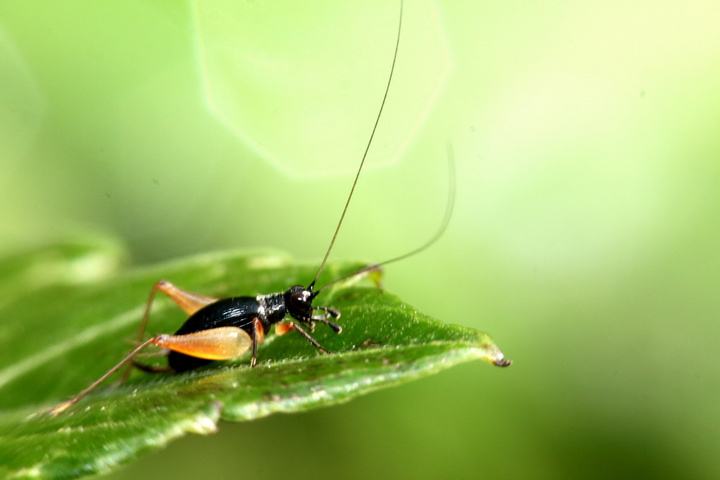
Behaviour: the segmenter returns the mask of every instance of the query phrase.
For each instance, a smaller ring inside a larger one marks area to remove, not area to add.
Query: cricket
[[[348,275],[333,280],[318,288],[316,284],[332,250],[352,199],[381,118],[390,89],[399,51],[403,16],[403,3],[401,0],[394,49],[382,100],[348,195],[328,246],[314,276],[307,285],[292,285],[285,291],[253,296],[242,296],[226,298],[216,298],[182,289],[166,280],[160,280],[152,286],[139,327],[134,348],[121,360],[79,393],[49,410],[50,415],[59,415],[80,401],[118,371],[125,368],[121,381],[127,380],[134,367],[149,373],[174,372],[179,373],[199,368],[216,361],[235,360],[250,351],[250,367],[256,367],[259,347],[263,342],[266,334],[274,325],[276,336],[297,332],[322,354],[330,354],[312,335],[317,324],[323,324],[337,334],[342,333],[342,326],[336,322],[341,318],[341,312],[330,306],[314,305],[315,298],[330,285],[376,270],[383,266],[418,254],[436,242],[446,229],[452,214],[454,199],[454,169],[451,148],[448,152],[450,187],[444,216],[438,231],[421,246],[400,256],[366,266]],[[153,303],[158,293],[164,294],[189,316],[174,334],[161,334],[144,339]],[[167,355],[167,367],[148,366],[135,360],[138,354],[150,345],[162,348]]]

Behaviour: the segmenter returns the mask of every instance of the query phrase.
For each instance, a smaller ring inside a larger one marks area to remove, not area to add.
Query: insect
[[[329,353],[311,334],[318,323],[324,324],[339,335],[343,328],[335,322],[342,316],[336,308],[312,304],[322,290],[333,284],[376,269],[383,265],[407,258],[427,248],[439,238],[447,227],[453,206],[454,194],[451,188],[444,218],[439,230],[429,241],[412,251],[385,261],[367,266],[346,276],[331,281],[320,288],[316,288],[317,279],[325,266],[343,222],[374,137],[388,96],[398,54],[402,29],[403,5],[401,1],[394,53],[381,104],[339,220],[315,276],[307,286],[295,285],[282,292],[253,296],[244,296],[219,299],[181,289],[167,281],[161,280],[152,287],[138,331],[136,346],[119,362],[86,388],[70,399],[53,407],[48,413],[56,415],[66,410],[83,398],[120,369],[125,368],[124,380],[134,366],[148,372],[167,371],[183,372],[204,366],[214,361],[236,359],[251,350],[250,367],[257,364],[257,350],[269,329],[274,325],[276,334],[281,335],[291,331],[297,332],[321,353]],[[163,293],[176,303],[189,317],[174,334],[162,334],[143,340],[153,302],[158,292]],[[168,351],[168,368],[161,368],[144,365],[134,361],[137,354],[150,345],[154,345]],[[454,174],[449,176],[454,182]]]

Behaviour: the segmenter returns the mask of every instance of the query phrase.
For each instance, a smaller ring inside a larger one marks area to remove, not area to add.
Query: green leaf
[[[320,356],[300,335],[269,336],[259,352],[259,365],[251,370],[246,359],[216,364],[209,368],[182,374],[153,375],[137,372],[128,383],[114,388],[108,383],[63,414],[53,417],[44,413],[48,407],[76,393],[122,358],[130,347],[151,284],[163,277],[186,289],[220,297],[239,294],[252,295],[284,290],[291,285],[308,283],[317,265],[294,262],[283,254],[263,252],[229,252],[204,255],[108,276],[108,266],[117,266],[122,255],[117,247],[79,244],[42,249],[0,261],[0,315],[3,325],[0,335],[0,476],[15,478],[71,478],[108,471],[148,450],[157,448],[187,432],[206,433],[215,431],[218,420],[250,420],[278,412],[295,412],[347,401],[358,395],[434,373],[464,361],[479,359],[498,365],[509,364],[487,335],[465,327],[440,323],[420,313],[390,294],[363,281],[334,286],[316,300],[316,305],[331,305],[341,310],[344,330],[339,336],[320,324],[314,336],[334,354]],[[174,332],[186,317],[168,301],[161,299],[154,307],[149,332]],[[362,263],[330,263],[319,284],[360,268]]]

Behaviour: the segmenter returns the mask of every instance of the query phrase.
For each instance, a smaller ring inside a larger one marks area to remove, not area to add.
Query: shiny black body
[[[293,286],[285,292],[266,295],[235,297],[221,299],[202,308],[189,317],[175,333],[177,335],[186,334],[221,327],[233,326],[243,329],[253,340],[254,348],[256,348],[258,332],[255,332],[255,319],[259,320],[263,328],[262,335],[274,324],[283,320],[287,314],[302,322],[310,321],[312,316],[312,301],[314,297],[312,291],[301,286]],[[171,351],[168,357],[169,366],[175,371],[180,372],[197,368],[210,364],[211,360],[202,359]]]

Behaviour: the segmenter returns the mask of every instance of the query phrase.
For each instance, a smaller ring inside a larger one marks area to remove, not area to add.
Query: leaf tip
[[[497,360],[493,361],[493,365],[499,367],[508,367],[512,365],[512,361],[508,359],[504,358],[502,358]]]
[[[506,358],[504,354],[488,335],[483,333],[481,334],[479,339],[480,355],[481,359],[495,366],[504,368],[512,365],[512,361]]]

